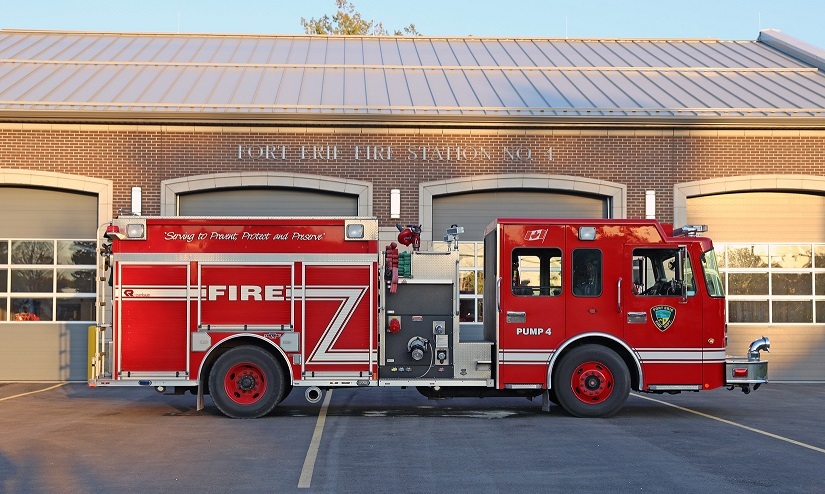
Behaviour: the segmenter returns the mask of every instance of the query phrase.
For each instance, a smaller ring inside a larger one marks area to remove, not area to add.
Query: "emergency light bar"
[[[673,237],[682,236],[695,236],[699,233],[703,233],[708,231],[707,225],[684,225],[684,226],[673,231]]]

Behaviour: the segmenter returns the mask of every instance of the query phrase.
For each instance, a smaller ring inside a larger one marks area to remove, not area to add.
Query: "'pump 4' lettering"
[[[539,327],[519,327],[515,329],[517,335],[528,335],[532,336],[545,335],[551,335],[552,333],[551,327],[546,329]]]

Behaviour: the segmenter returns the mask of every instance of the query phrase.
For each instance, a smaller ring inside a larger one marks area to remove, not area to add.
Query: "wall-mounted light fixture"
[[[142,209],[142,191],[141,187],[131,187],[131,212],[137,215],[141,215]]]
[[[651,190],[647,190],[645,194],[645,219],[655,219],[656,217],[655,205],[656,205],[655,191]]]
[[[400,189],[391,189],[390,194],[390,217],[394,219],[400,218],[401,210],[401,193]]]

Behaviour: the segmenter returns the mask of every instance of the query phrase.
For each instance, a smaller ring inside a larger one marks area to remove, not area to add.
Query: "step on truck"
[[[265,416],[295,388],[304,388],[308,401],[319,402],[325,390],[343,387],[414,387],[428,398],[475,397],[540,397],[545,411],[554,403],[576,417],[605,417],[620,411],[631,390],[655,394],[707,390],[725,386],[749,392],[767,381],[767,364],[759,355],[771,345],[767,338],[756,339],[743,357],[728,357],[724,293],[711,240],[697,235],[706,229],[688,226],[675,230],[654,220],[575,220],[502,218],[494,221],[484,233],[483,324],[474,326],[459,323],[460,270],[457,244],[462,228],[450,228],[441,249],[420,251],[420,226],[399,227],[398,241],[380,247],[376,218],[221,218],[120,216],[101,228],[99,275],[99,323],[89,331],[89,385],[151,387],[168,394],[194,393],[200,410],[207,394],[223,414],[240,419]]]

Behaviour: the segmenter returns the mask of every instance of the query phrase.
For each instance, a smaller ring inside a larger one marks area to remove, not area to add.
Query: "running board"
[[[700,391],[703,387],[700,385],[649,385],[648,388],[651,391],[662,392],[679,391]]]

